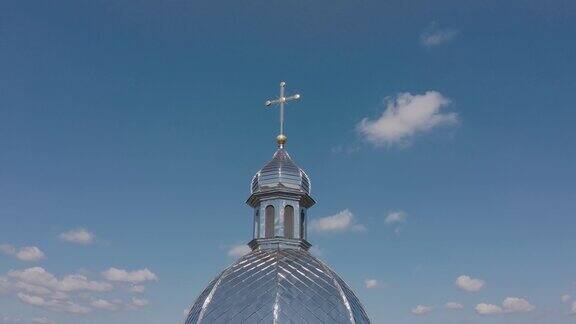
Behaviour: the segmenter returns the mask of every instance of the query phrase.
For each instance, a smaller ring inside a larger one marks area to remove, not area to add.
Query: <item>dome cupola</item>
[[[253,239],[249,244],[253,249],[272,248],[279,246],[291,246],[308,249],[310,245],[306,240],[307,224],[307,210],[316,203],[310,195],[310,180],[306,173],[295,164],[282,143],[273,157],[252,179],[251,194],[246,203],[254,209],[254,222]]]
[[[252,180],[251,194],[277,190],[292,190],[307,194],[310,194],[310,180],[305,171],[303,170],[295,164],[288,153],[285,148],[281,147],[275,153],[271,161],[270,161],[259,171],[255,175]]]

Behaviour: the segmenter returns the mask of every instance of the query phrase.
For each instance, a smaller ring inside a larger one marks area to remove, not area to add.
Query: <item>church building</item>
[[[278,105],[280,109],[280,134],[277,138],[278,147],[272,158],[252,179],[251,190],[247,203],[253,210],[253,238],[248,244],[252,251],[221,272],[203,291],[192,306],[184,324],[209,323],[262,323],[266,324],[295,323],[353,323],[360,324],[371,323],[363,306],[347,283],[324,263],[311,254],[307,233],[308,211],[316,202],[311,195],[311,182],[305,171],[295,164],[286,149],[286,137],[283,131],[285,102],[299,99],[300,95],[284,96],[285,83],[281,82],[279,99],[265,102],[267,106]]]

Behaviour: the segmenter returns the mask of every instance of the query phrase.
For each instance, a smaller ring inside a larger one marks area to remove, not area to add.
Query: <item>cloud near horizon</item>
[[[77,244],[86,245],[93,243],[94,239],[94,235],[86,230],[82,228],[77,228],[79,229],[74,229],[60,234],[59,237],[62,241],[64,241]]]
[[[117,310],[120,305],[120,303],[118,302],[114,302],[103,299],[96,299],[92,301],[91,300],[90,304],[93,308],[103,310],[113,311]]]
[[[158,279],[156,275],[147,268],[139,270],[129,271],[112,267],[102,273],[105,279],[111,281],[133,283],[133,284],[140,283],[147,281],[157,281]]]
[[[366,231],[366,227],[364,225],[357,223],[354,214],[350,210],[346,209],[341,211],[334,215],[324,217],[312,220],[310,224],[310,229],[317,232],[334,232],[355,231],[359,232]]]
[[[460,289],[469,292],[476,292],[481,290],[485,285],[485,281],[480,279],[471,278],[470,276],[464,275],[460,275],[455,281],[455,285]]]
[[[451,104],[451,100],[440,93],[436,91],[428,91],[423,94],[400,93],[395,97],[385,99],[386,108],[379,118],[373,120],[366,118],[362,119],[357,125],[358,130],[364,139],[377,147],[383,146],[388,147],[396,145],[407,145],[416,134],[426,132],[436,127],[446,125],[453,125],[458,123],[458,115],[453,112],[443,112],[442,110]]]
[[[45,253],[35,246],[29,246],[23,247],[19,249],[9,244],[2,244],[0,247],[0,252],[10,256],[16,257],[18,259],[22,261],[29,261],[27,262],[37,261],[45,258]]]
[[[376,279],[365,279],[364,281],[364,285],[366,289],[372,289],[380,287],[380,284],[378,280]]]
[[[418,305],[412,309],[411,312],[414,315],[422,316],[428,314],[433,311],[433,307],[424,305]]]
[[[503,301],[501,306],[492,304],[482,303],[478,304],[475,309],[476,313],[480,315],[493,315],[524,312],[530,312],[536,308],[525,299],[516,297],[508,297]]]
[[[86,276],[79,274],[71,274],[63,276],[61,279],[41,267],[34,267],[21,270],[10,270],[5,277],[0,277],[0,285],[4,291],[12,294],[23,303],[48,310],[76,314],[86,314],[91,311],[90,307],[80,304],[75,298],[80,294],[86,296],[92,293],[110,292],[113,288],[112,284],[104,281],[99,281],[89,280]]]
[[[464,308],[462,304],[458,302],[447,302],[444,306],[446,309],[453,310],[463,309]]]
[[[143,307],[148,305],[149,303],[150,302],[146,299],[143,299],[132,297],[131,304],[131,306],[136,307]]]
[[[401,223],[406,221],[407,215],[402,211],[393,211],[395,212],[391,212],[386,216],[385,221],[385,223],[388,224]]]
[[[229,255],[228,256],[237,258],[243,256],[247,254],[251,251],[251,249],[248,245],[244,244],[239,244],[231,246],[230,247],[227,253]]]
[[[113,311],[123,309],[133,309],[142,307],[148,304],[147,300],[133,297],[129,300],[125,301],[119,298],[108,300],[98,296],[101,295],[110,296],[114,291],[114,285],[109,281],[124,282],[139,282],[153,280],[157,280],[156,275],[146,269],[131,272],[119,269],[111,268],[103,273],[108,281],[92,280],[82,274],[77,273],[65,275],[60,278],[40,267],[33,267],[20,270],[11,270],[4,276],[0,276],[0,291],[16,298],[25,304],[51,311],[82,315],[90,313],[94,310],[104,310]],[[133,286],[140,288],[126,290],[131,293],[140,293],[144,291],[144,286]]]
[[[48,292],[42,288],[64,292],[71,292],[85,290],[87,291],[102,292],[113,290],[113,286],[109,283],[102,281],[91,281],[86,276],[79,274],[73,274],[67,275],[60,279],[55,276],[41,267],[35,267],[22,270],[15,270],[9,271],[7,276],[17,281],[16,286],[31,293],[43,294],[41,292]]]

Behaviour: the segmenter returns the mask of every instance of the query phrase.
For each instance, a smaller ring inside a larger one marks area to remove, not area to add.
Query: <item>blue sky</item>
[[[295,161],[310,174],[316,204],[309,215],[319,225],[308,236],[316,252],[356,290],[374,323],[429,324],[474,323],[573,323],[576,310],[575,188],[576,166],[574,90],[576,86],[576,4],[572,1],[314,1],[135,1],[131,0],[7,1],[0,3],[0,323],[180,323],[184,312],[211,278],[235,259],[229,252],[251,238],[251,210],[245,204],[252,175],[274,154],[278,112],[264,109],[263,102],[277,94],[279,81],[286,80],[289,93],[300,92],[303,99],[287,108],[288,149]]]

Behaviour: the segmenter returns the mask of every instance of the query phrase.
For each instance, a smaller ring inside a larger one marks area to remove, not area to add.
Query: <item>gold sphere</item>
[[[287,137],[285,135],[281,134],[277,136],[277,143],[280,145],[284,145],[286,143]]]

